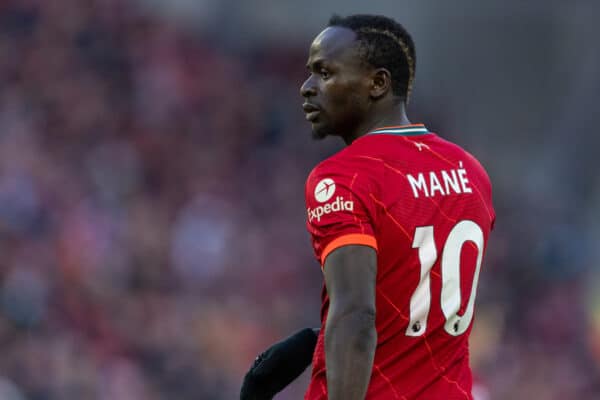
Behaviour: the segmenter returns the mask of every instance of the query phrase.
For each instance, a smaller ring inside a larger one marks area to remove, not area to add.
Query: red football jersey
[[[310,174],[306,183],[307,224],[316,256],[322,266],[328,254],[340,246],[351,244],[371,246],[377,250],[376,315],[377,345],[372,373],[366,399],[384,399],[471,400],[472,378],[469,362],[468,339],[471,329],[478,276],[489,233],[495,220],[491,197],[491,185],[485,170],[474,157],[458,146],[445,140],[419,125],[379,128],[357,139],[349,146],[318,165]],[[312,377],[305,399],[313,400],[327,399],[324,340],[324,330],[328,309],[328,297],[324,287],[322,298],[321,329],[313,359]]]

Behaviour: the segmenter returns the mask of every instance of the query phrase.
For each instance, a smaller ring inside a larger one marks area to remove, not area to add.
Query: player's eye
[[[331,74],[330,73],[327,69],[322,68],[319,72],[322,78],[325,80],[329,78],[330,78]]]

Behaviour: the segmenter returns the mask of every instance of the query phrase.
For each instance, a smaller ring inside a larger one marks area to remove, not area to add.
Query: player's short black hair
[[[411,36],[401,24],[390,18],[384,16],[359,14],[345,17],[334,15],[330,18],[328,26],[332,27],[336,26],[350,29],[356,33],[359,44],[360,57],[369,65],[376,68],[385,68],[390,71],[392,80],[392,92],[407,101],[411,92],[415,74],[416,60],[415,47]]]

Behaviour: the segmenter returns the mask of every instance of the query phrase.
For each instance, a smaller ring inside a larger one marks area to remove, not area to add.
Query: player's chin
[[[325,138],[330,135],[328,128],[322,124],[317,123],[313,123],[312,126],[312,138],[315,140],[321,140]]]

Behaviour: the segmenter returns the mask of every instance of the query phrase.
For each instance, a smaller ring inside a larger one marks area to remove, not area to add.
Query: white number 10
[[[474,221],[464,220],[456,224],[448,235],[442,251],[441,266],[442,285],[441,290],[441,309],[446,319],[445,330],[450,335],[457,336],[463,334],[468,328],[472,320],[479,274],[482,261],[484,242],[484,236],[482,230]],[[435,243],[433,226],[416,227],[412,248],[418,249],[418,254],[421,266],[419,283],[411,298],[410,305],[410,320],[406,332],[407,336],[419,336],[424,334],[427,326],[427,320],[431,304],[430,272],[438,257]],[[463,315],[458,315],[461,303],[460,276],[460,261],[462,246],[468,241],[473,242],[477,248],[477,260],[470,294],[466,309]]]

